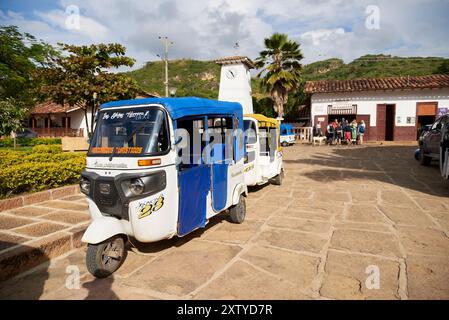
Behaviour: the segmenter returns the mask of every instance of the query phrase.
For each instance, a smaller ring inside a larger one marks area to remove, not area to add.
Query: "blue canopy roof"
[[[290,124],[283,124],[285,123],[281,124],[281,128],[284,128],[288,130],[289,129],[293,129],[293,126]]]
[[[293,134],[293,126],[290,124],[284,124],[284,123],[280,125],[281,133],[281,135],[283,135],[282,132],[285,130],[287,133],[287,135]]]
[[[208,114],[209,115],[233,115],[240,118],[243,118],[243,112],[241,104],[234,102],[228,102],[192,97],[186,97],[184,98],[150,98],[129,100],[125,100],[110,102],[101,105],[100,109],[113,108],[120,107],[141,105],[158,104],[162,105],[166,108],[172,119],[177,119],[189,116],[204,115]]]

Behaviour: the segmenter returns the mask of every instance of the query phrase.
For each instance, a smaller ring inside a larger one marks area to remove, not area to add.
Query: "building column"
[[[49,137],[51,134],[51,117],[49,113],[48,115],[48,121],[47,119],[48,123],[48,127],[47,130]]]
[[[65,135],[67,136],[68,130],[68,118],[66,113],[64,120]]]

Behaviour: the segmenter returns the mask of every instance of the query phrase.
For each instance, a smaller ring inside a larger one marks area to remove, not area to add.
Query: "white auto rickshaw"
[[[243,176],[245,147],[243,133],[243,116],[242,107],[239,103],[223,102],[198,98],[151,98],[112,102],[102,105],[98,114],[96,128],[91,140],[85,168],[80,181],[81,191],[86,194],[92,221],[81,241],[88,243],[86,262],[89,272],[98,277],[107,277],[119,268],[126,256],[125,244],[129,235],[141,242],[148,243],[177,236],[181,237],[199,228],[204,228],[210,218],[228,209],[231,221],[235,223],[242,223],[245,217],[247,188]]]
[[[244,172],[245,182],[248,186],[254,186],[270,183],[281,186],[284,173],[283,171],[282,150],[280,146],[280,128],[279,123],[276,119],[269,118],[259,114],[244,115],[244,122],[246,145],[245,168]]]

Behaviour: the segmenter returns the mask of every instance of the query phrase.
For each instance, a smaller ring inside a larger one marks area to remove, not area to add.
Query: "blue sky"
[[[440,56],[449,57],[449,29],[449,0],[264,0],[127,0],[0,0],[0,25],[13,24],[43,40],[54,44],[58,42],[81,44],[104,42],[119,42],[127,47],[129,55],[137,59],[136,67],[143,65],[146,61],[159,59],[155,56],[163,51],[158,35],[166,35],[175,43],[170,51],[170,58],[214,59],[236,53],[254,58],[263,47],[263,39],[274,32],[288,33],[291,38],[301,43],[306,63],[333,57],[341,58],[347,62],[362,55],[380,53],[403,56]],[[76,20],[65,11],[72,4],[81,13]],[[240,45],[238,52],[232,47],[238,41]]]

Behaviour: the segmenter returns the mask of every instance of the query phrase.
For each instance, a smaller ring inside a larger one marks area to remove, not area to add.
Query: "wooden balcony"
[[[38,137],[84,137],[84,132],[82,128],[81,129],[61,128],[32,128],[33,132],[34,130],[38,135]]]

